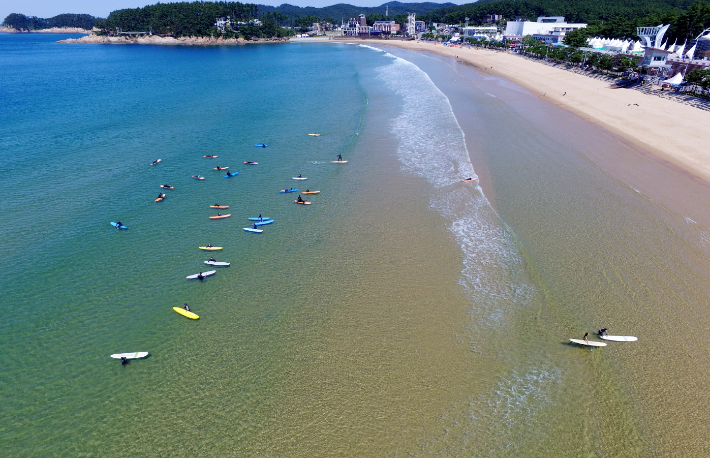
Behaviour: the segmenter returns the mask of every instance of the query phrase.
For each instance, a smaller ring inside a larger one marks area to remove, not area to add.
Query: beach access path
[[[613,88],[607,80],[593,78],[547,65],[509,52],[474,48],[448,47],[430,42],[369,39],[362,40],[351,40],[356,44],[391,46],[416,51],[427,51],[454,58],[472,66],[481,73],[503,77],[562,107],[627,139],[660,158],[678,166],[710,183],[710,112],[671,100],[631,89]]]

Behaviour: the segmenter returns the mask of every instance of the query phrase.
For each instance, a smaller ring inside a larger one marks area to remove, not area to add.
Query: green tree
[[[581,29],[576,29],[566,34],[562,42],[566,45],[578,48],[587,46],[587,38],[589,38],[589,32],[583,28],[579,28]]]

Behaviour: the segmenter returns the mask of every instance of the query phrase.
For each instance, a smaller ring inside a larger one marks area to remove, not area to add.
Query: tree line
[[[51,18],[40,18],[33,16],[28,17],[22,14],[12,13],[5,18],[3,22],[5,26],[13,28],[17,30],[27,30],[27,31],[47,29],[57,27],[61,28],[64,27],[81,28],[89,30],[93,28],[96,22],[100,19],[87,14],[61,14]]]
[[[253,37],[262,38],[280,37],[289,35],[290,31],[283,29],[278,23],[281,19],[273,13],[263,14],[260,19],[262,24],[260,26],[250,21],[257,18],[259,5],[236,2],[197,2],[160,3],[139,8],[125,9],[114,11],[104,20],[97,21],[96,25],[100,30],[100,34],[109,34],[114,32],[117,28],[124,32],[141,32],[150,31],[154,34],[178,37],[187,36],[221,36],[226,38],[241,37],[249,39]],[[221,31],[215,27],[216,19],[229,17],[234,24],[241,23],[232,28]]]
[[[600,36],[624,39],[637,39],[636,27],[645,27],[663,24],[672,24],[665,37],[672,41],[677,39],[680,44],[685,40],[694,38],[706,28],[710,27],[710,3],[705,0],[593,0],[499,0],[483,1],[438,9],[424,14],[419,19],[429,22],[440,22],[448,24],[462,24],[467,16],[472,24],[481,24],[486,22],[486,15],[501,14],[505,22],[519,19],[535,21],[538,16],[564,16],[567,22],[589,24],[585,33],[591,36]]]

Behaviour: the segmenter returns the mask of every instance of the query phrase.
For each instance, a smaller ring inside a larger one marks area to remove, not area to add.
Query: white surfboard
[[[603,347],[607,345],[607,344],[603,342],[593,341],[588,341],[588,342],[582,339],[569,339],[571,342],[582,345],[588,346]]]
[[[211,270],[213,271],[202,272],[202,276],[205,277],[212,275],[216,273],[216,270]],[[197,279],[199,275],[200,274],[195,274],[185,277],[188,279]]]
[[[637,337],[633,336],[623,336],[609,335],[605,335],[603,336],[599,336],[601,339],[610,341],[625,342],[631,342],[636,341],[639,339]]]
[[[138,359],[143,358],[148,356],[150,354],[147,352],[135,352],[131,353],[124,353],[114,354],[110,355],[111,358],[116,359],[120,359],[124,357],[127,359]]]
[[[292,177],[293,180],[307,180],[307,178],[305,177]]]
[[[231,264],[227,262],[209,261],[204,261],[204,263],[209,265],[223,267],[228,266]]]

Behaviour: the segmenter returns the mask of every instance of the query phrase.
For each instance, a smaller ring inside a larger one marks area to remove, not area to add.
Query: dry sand
[[[565,108],[624,137],[656,155],[661,159],[673,163],[710,183],[710,112],[670,100],[633,90],[611,88],[609,82],[555,68],[511,53],[472,48],[455,48],[427,42],[387,40],[357,40],[352,43],[393,46],[418,51],[427,51],[446,56],[455,57],[475,67],[478,71],[504,77]]]

